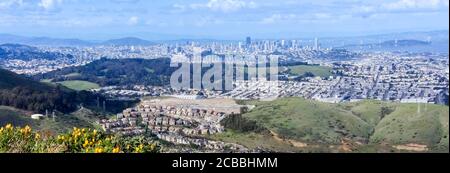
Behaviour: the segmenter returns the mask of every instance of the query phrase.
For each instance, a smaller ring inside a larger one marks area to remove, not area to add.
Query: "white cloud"
[[[135,25],[139,23],[139,18],[135,16],[133,16],[128,19],[128,24],[131,25]]]
[[[343,14],[336,14],[320,12],[319,13],[297,14],[290,13],[286,14],[281,14],[277,13],[262,19],[258,22],[261,24],[265,24],[268,25],[280,23],[287,23],[292,24],[297,23],[295,24],[302,23],[329,23],[336,22],[350,18],[349,17],[349,15]]]
[[[295,14],[274,14],[266,18],[264,18],[259,22],[262,24],[272,24],[280,22],[287,22],[285,21],[294,22],[298,22],[304,20],[311,20],[317,18],[323,18],[329,15],[322,13],[318,13],[316,14],[312,14],[305,16],[304,14],[303,16]]]
[[[2,0],[0,3],[0,8],[7,8],[13,6],[22,6],[24,4],[23,0]]]
[[[444,7],[444,6],[448,8],[449,2],[448,0],[400,0],[396,2],[383,4],[382,7],[383,7],[389,10],[396,10],[415,9],[435,9],[439,8]]]
[[[246,8],[254,8],[258,7],[256,3],[252,1],[242,0],[210,0],[206,3],[200,4],[192,4],[188,5],[189,8],[194,9],[208,9],[213,11],[226,12],[233,12]],[[175,4],[174,6],[175,8],[184,10],[187,7],[179,4]]]
[[[43,8],[47,10],[50,9],[51,9],[57,5],[61,4],[63,0],[40,0],[40,3],[39,1],[38,6]]]
[[[271,24],[275,23],[284,19],[284,17],[280,14],[273,14],[273,15],[266,18],[263,18],[261,22],[263,24]]]
[[[358,16],[366,18],[371,17],[379,16],[385,14],[402,12],[400,13],[411,13],[411,14],[415,13],[419,14],[421,13],[441,11],[449,11],[449,0],[396,0],[377,4],[362,4],[353,6],[349,12],[354,16]]]
[[[206,5],[208,8],[213,10],[218,11],[228,12],[235,11],[239,10],[243,8],[248,8],[256,6],[254,2],[247,2],[240,0],[210,0]]]

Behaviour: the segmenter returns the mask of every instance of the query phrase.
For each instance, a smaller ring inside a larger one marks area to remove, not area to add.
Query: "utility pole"
[[[100,101],[98,96],[97,99],[97,108],[100,108]]]
[[[52,118],[55,123],[56,121],[56,115],[54,109],[52,113]]]

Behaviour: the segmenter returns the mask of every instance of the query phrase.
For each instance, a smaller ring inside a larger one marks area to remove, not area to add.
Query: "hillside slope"
[[[52,80],[52,82],[70,81],[77,80],[95,83],[101,86],[122,85],[127,85],[131,84],[140,85],[153,85],[160,86],[169,84],[171,73],[177,69],[175,68],[170,68],[170,59],[166,58],[154,59],[149,60],[145,59],[103,59],[95,61],[84,66],[66,68],[40,75],[33,76],[37,80]]]
[[[83,91],[78,92],[64,87],[60,85],[49,85],[39,82],[33,80],[6,70],[0,69],[0,105],[9,106],[24,110],[31,111],[38,113],[42,113],[48,110],[56,110],[65,113],[69,113],[76,110],[81,102],[86,106],[95,105],[97,98],[104,100],[102,97],[92,93]]]
[[[267,136],[271,136],[288,141],[290,145],[299,144],[311,146],[316,146],[315,149],[320,148],[319,152],[327,151],[335,145],[346,151],[351,151],[363,150],[373,152],[389,152],[394,146],[401,145],[416,145],[423,146],[427,151],[438,152],[448,152],[448,121],[449,107],[437,105],[421,105],[419,109],[417,104],[410,104],[390,103],[374,101],[366,101],[354,103],[331,104],[318,102],[299,98],[285,98],[269,102],[251,101],[244,103],[250,105],[255,105],[256,107],[242,116],[246,119],[254,121],[260,126],[265,128],[273,134],[258,133],[266,137],[255,138],[266,142],[270,142]],[[231,136],[245,136],[249,135],[255,137],[255,132],[240,132]],[[233,137],[221,136],[219,134],[219,138],[225,138],[232,141]],[[226,135],[230,136],[230,131]],[[286,151],[282,149],[280,151]]]
[[[28,88],[32,88],[35,90],[44,91],[52,89],[52,87],[48,85],[29,79],[21,75],[16,74],[13,72],[6,70],[0,68],[0,89],[12,89],[15,87],[19,86]]]

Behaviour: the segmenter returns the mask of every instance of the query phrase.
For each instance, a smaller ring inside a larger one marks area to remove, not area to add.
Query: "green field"
[[[244,104],[255,105],[257,107],[242,116],[247,119],[255,121],[261,126],[277,134],[283,139],[303,142],[316,147],[310,148],[303,148],[302,151],[319,150],[322,152],[329,152],[329,149],[336,146],[342,145],[344,141],[350,141],[350,143],[358,143],[358,147],[354,147],[352,151],[369,152],[389,152],[394,151],[391,146],[398,145],[415,144],[426,145],[431,152],[448,152],[448,118],[449,110],[448,106],[432,105],[421,105],[420,112],[417,104],[408,104],[390,103],[375,101],[365,101],[354,103],[333,104],[323,103],[297,98],[287,98],[269,102],[249,101]],[[274,143],[270,135],[260,134],[267,137],[248,137],[254,132],[249,132],[235,133],[227,132],[227,133],[214,136],[219,139],[225,139],[229,142],[236,142],[246,146],[253,147],[251,141],[258,144],[265,143],[271,145],[265,147],[284,152],[292,152],[291,148]]]
[[[66,75],[64,76],[66,77],[70,77],[68,78],[73,77],[79,77],[83,76],[79,73],[71,73]]]
[[[298,65],[296,66],[291,66],[287,67],[290,69],[290,74],[294,75],[299,76],[306,74],[308,71],[316,76],[323,77],[328,77],[334,75],[331,73],[332,69],[331,67],[320,66],[306,65]]]
[[[74,81],[67,81],[59,82],[57,83],[61,84],[66,87],[77,91],[87,90],[99,88],[100,86],[98,84],[86,81],[72,80]]]
[[[46,83],[51,83],[53,79],[44,79],[39,82]]]

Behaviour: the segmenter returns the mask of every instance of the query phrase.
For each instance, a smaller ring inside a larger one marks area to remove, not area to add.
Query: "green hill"
[[[125,85],[148,85],[163,86],[169,84],[171,74],[177,69],[170,67],[170,59],[166,58],[154,59],[104,59],[100,59],[83,66],[73,67],[69,67],[46,73],[33,76],[34,79],[39,81],[44,80],[52,82],[77,81],[83,81],[84,83],[89,82],[89,89],[93,86],[97,87],[97,85],[102,86]],[[79,86],[75,86],[76,89],[79,89]]]
[[[0,125],[11,123],[16,126],[20,126],[29,125],[36,129],[43,130],[47,130],[55,132],[63,132],[73,127],[92,127],[93,123],[104,115],[121,111],[127,107],[131,107],[134,103],[133,101],[108,101],[102,96],[86,91],[75,91],[58,84],[41,83],[15,73],[0,69]],[[58,113],[54,122],[52,118],[41,120],[34,120],[29,115],[37,113],[45,114],[47,110],[50,114],[53,109]],[[105,100],[106,112],[97,107],[97,98],[99,104]]]
[[[24,126],[26,125],[35,126],[35,122],[26,114],[31,114],[14,108],[13,108],[5,106],[0,106],[0,126],[4,126],[9,123],[13,124],[17,126]]]
[[[56,110],[65,113],[69,113],[77,110],[80,104],[82,104],[87,107],[93,107],[97,105],[97,98],[101,102],[106,99],[101,96],[87,91],[76,91],[68,88],[60,84],[56,84],[42,83],[6,70],[0,69],[0,105],[9,106],[24,110],[31,111],[37,113],[43,113],[46,111]]]
[[[421,105],[419,109],[418,104],[402,104],[404,105],[397,106],[395,111],[384,118],[380,122],[376,127],[375,133],[371,136],[371,143],[384,143],[397,144],[418,143],[436,147],[439,149],[445,147],[448,149],[448,141],[449,128],[448,124],[449,120],[449,109],[446,107],[435,105]]]
[[[105,117],[91,110],[85,108],[66,114],[57,111],[55,120],[50,116],[49,118],[45,118],[41,120],[36,120],[32,119],[30,115],[33,113],[6,106],[0,106],[0,127],[4,126],[7,124],[11,124],[15,126],[19,126],[23,127],[27,125],[32,127],[34,129],[53,133],[53,134],[66,132],[70,130],[74,127],[85,128],[98,128],[93,124],[98,120]]]
[[[18,75],[14,73],[0,68],[0,89],[12,89],[18,86],[26,87],[28,88],[32,88],[35,90],[43,91],[52,89],[51,86],[29,79],[21,75]]]
[[[344,145],[351,145],[351,151],[372,152],[387,152],[396,150],[393,146],[410,144],[425,145],[429,151],[436,152],[448,152],[448,121],[449,107],[437,105],[421,105],[420,111],[417,104],[410,104],[390,103],[375,101],[365,101],[354,103],[348,103],[336,104],[324,103],[298,98],[285,98],[269,102],[251,101],[244,103],[248,105],[255,105],[256,107],[247,113],[242,115],[245,119],[257,122],[258,125],[265,128],[272,133],[272,135],[265,133],[245,132],[236,132],[236,129],[227,132],[226,134],[215,136],[218,138],[233,142],[233,136],[247,139],[251,136],[259,141],[252,141],[259,143],[275,143],[272,136],[276,136],[290,142],[291,146],[295,143],[304,143],[314,147],[301,148],[302,151],[310,151],[329,152],[331,148],[336,147],[346,148]],[[280,148],[280,143],[275,146],[268,146],[268,148],[277,148],[277,151],[294,151],[289,147]],[[241,141],[234,141],[240,144]]]
[[[305,75],[308,73],[309,73],[315,76],[322,77],[328,77],[334,75],[330,72],[333,70],[331,67],[320,66],[316,65],[298,65],[294,66],[289,66],[288,69],[290,74],[293,75],[300,76]]]

